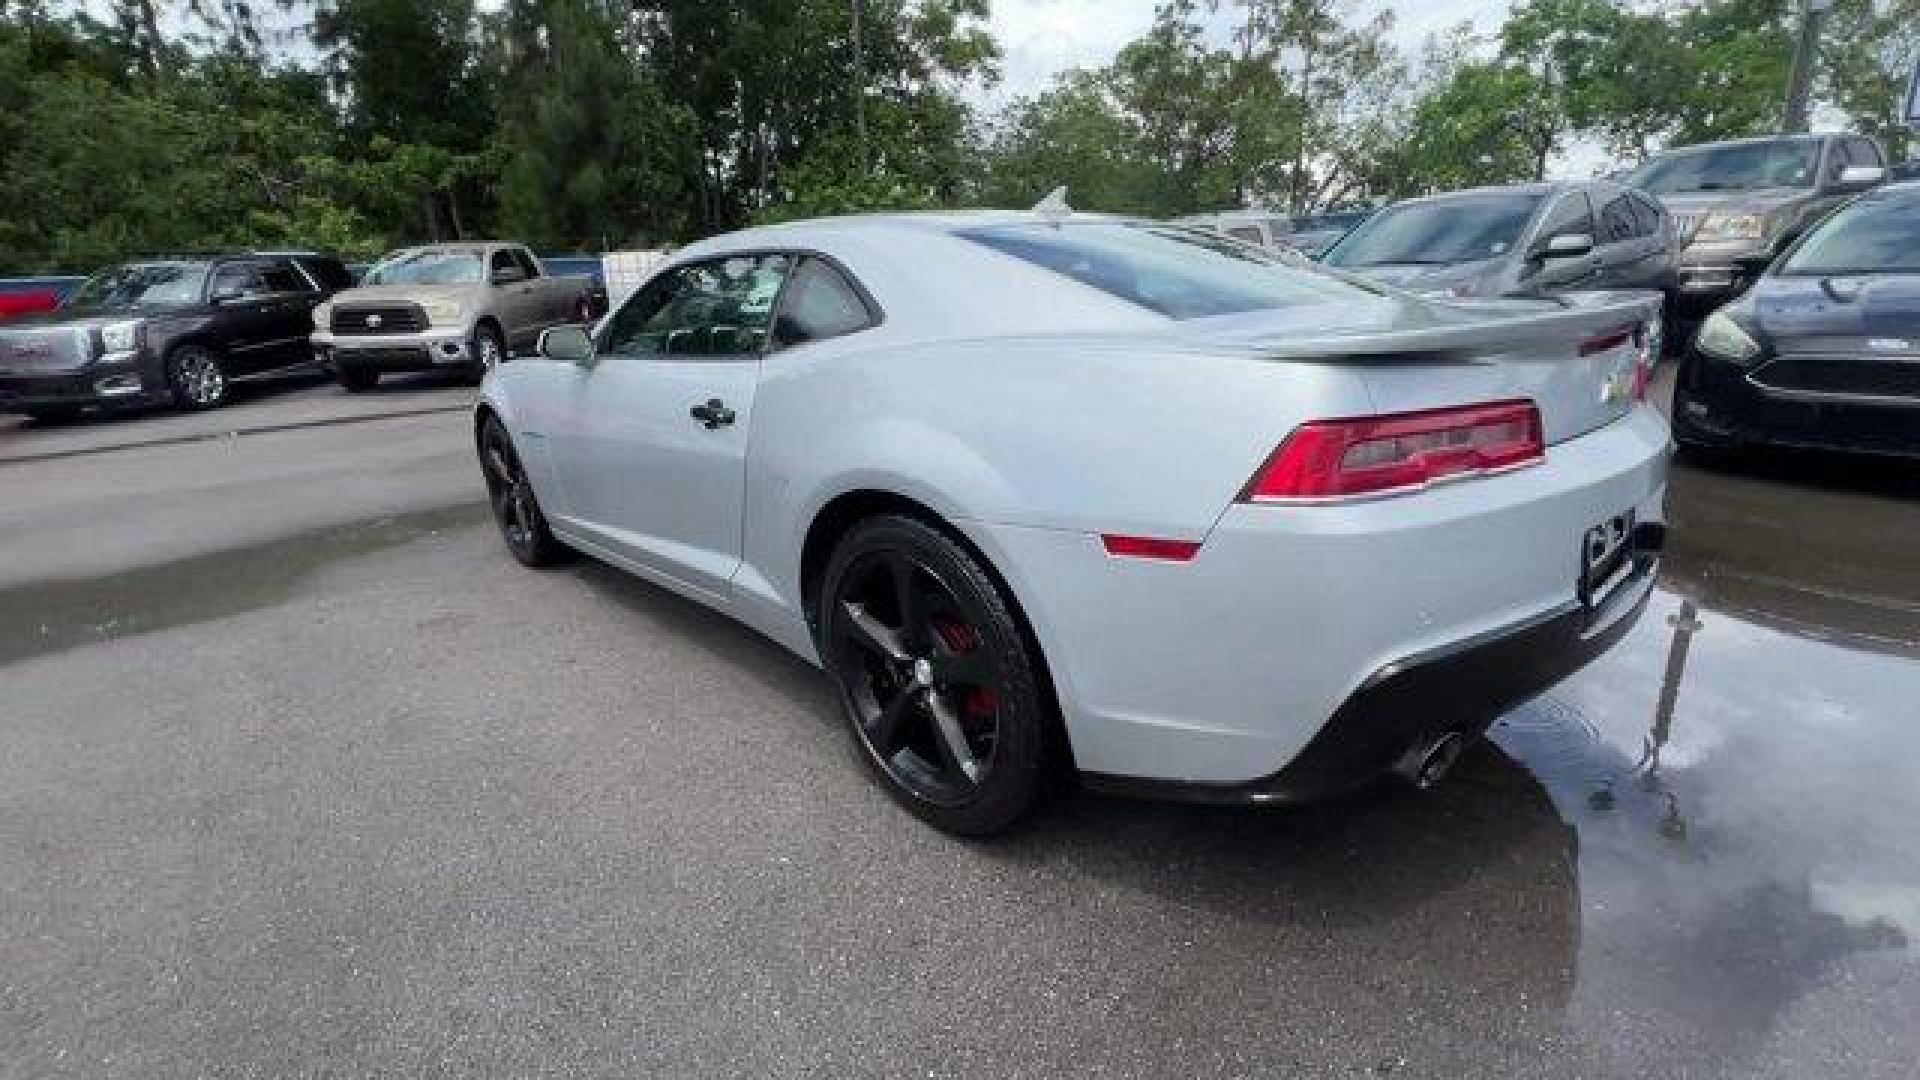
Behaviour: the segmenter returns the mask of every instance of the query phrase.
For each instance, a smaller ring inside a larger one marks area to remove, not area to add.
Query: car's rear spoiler
[[[1389,363],[1415,363],[1474,359],[1497,360],[1501,355],[1549,348],[1574,350],[1659,316],[1659,294],[1614,292],[1567,296],[1565,308],[1537,300],[1447,304],[1441,316],[1428,325],[1325,334],[1277,333],[1249,325],[1209,335],[1211,343],[1229,345],[1275,360]]]

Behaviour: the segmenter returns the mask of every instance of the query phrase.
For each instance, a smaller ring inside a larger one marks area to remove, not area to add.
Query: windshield
[[[1355,268],[1393,264],[1440,265],[1502,257],[1516,246],[1545,195],[1533,192],[1503,192],[1405,203],[1380,212],[1345,237],[1324,259],[1331,265]]]
[[[1626,178],[1626,184],[1656,194],[1808,187],[1814,184],[1819,142],[1810,140],[1779,140],[1763,142],[1730,144],[1681,151],[1654,158]]]
[[[130,264],[113,267],[88,280],[78,291],[71,302],[73,306],[112,307],[183,305],[199,302],[209,264],[198,262]]]
[[[1350,302],[1368,293],[1357,285],[1315,271],[1296,255],[1271,251],[1184,226],[1147,222],[1093,221],[1058,224],[1010,225],[959,230],[961,237],[1177,320],[1329,302]]]
[[[482,249],[409,249],[389,255],[368,271],[363,283],[370,285],[405,284],[474,284],[485,280],[485,257]]]
[[[1920,273],[1920,193],[1897,198],[1873,198],[1856,202],[1840,210],[1819,225],[1790,256],[1779,273],[1802,276],[1889,273]]]

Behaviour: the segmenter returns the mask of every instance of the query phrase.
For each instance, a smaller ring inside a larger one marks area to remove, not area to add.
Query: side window
[[[499,274],[503,271],[513,272],[519,269],[511,251],[507,249],[497,249],[491,255],[489,261],[489,281],[497,280]]]
[[[1885,161],[1877,143],[1869,139],[1853,139],[1852,144],[1851,164],[1858,166],[1885,167]]]
[[[1538,231],[1538,239],[1543,241],[1557,235],[1575,233],[1596,234],[1591,202],[1584,191],[1576,191],[1564,196],[1549,212]]]
[[[1821,183],[1826,184],[1837,183],[1843,171],[1853,163],[1848,141],[1843,140],[1831,140],[1825,143],[1825,158],[1821,171]]]
[[[258,265],[253,263],[228,263],[216,268],[209,286],[209,297],[215,300],[230,299],[261,294],[267,291],[258,271]]]
[[[261,275],[266,291],[273,293],[300,293],[314,291],[291,262],[278,261],[262,265]]]
[[[1600,216],[1600,235],[1596,238],[1599,243],[1607,244],[1622,242],[1643,234],[1631,199],[1623,193],[1606,202],[1602,208]]]
[[[322,291],[333,291],[352,287],[354,280],[352,273],[339,260],[328,258],[310,258],[299,260],[299,265]]]
[[[684,265],[667,270],[634,295],[609,322],[602,336],[602,351],[609,354],[725,357],[758,353],[766,346],[774,303],[792,260],[786,255],[743,255]]]
[[[875,320],[860,295],[836,268],[819,258],[807,258],[792,274],[773,329],[773,348],[781,348],[858,332],[875,325]]]
[[[532,280],[541,276],[539,267],[537,263],[526,250],[519,248],[508,249],[515,264],[520,267],[527,280]]]
[[[1632,196],[1640,224],[1641,235],[1655,237],[1661,234],[1662,210],[1648,198],[1636,194]]]

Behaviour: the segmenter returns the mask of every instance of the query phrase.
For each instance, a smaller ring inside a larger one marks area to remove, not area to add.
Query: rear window
[[[1150,222],[1097,221],[1005,225],[958,230],[958,236],[1173,319],[1188,319],[1351,300],[1370,294],[1360,286],[1314,270],[1294,256],[1261,249],[1197,229]]]

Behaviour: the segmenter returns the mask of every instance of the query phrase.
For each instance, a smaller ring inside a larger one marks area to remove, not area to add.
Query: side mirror
[[[1594,236],[1586,233],[1561,233],[1551,237],[1539,248],[1542,259],[1558,259],[1582,257],[1591,253],[1594,247]]]
[[[1843,169],[1838,182],[1841,187],[1870,187],[1880,183],[1885,178],[1886,170],[1878,166],[1850,166]]]
[[[537,353],[543,357],[584,366],[590,365],[594,358],[595,350],[593,342],[585,328],[577,325],[562,325],[542,331],[537,343]]]
[[[491,283],[495,286],[501,286],[518,283],[526,280],[525,272],[519,266],[508,266],[495,269],[491,275]]]

